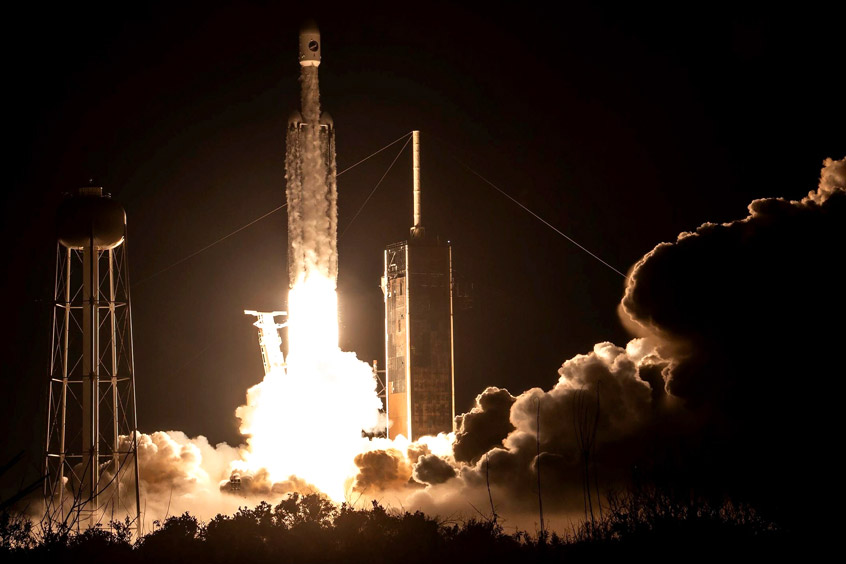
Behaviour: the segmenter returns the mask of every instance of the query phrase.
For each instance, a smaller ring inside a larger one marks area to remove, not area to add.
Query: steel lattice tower
[[[423,436],[455,431],[453,323],[453,294],[452,251],[449,241],[444,243],[423,228],[421,208],[421,168],[420,131],[412,132],[414,209],[410,239],[387,246],[384,255],[384,274],[381,281],[385,302],[386,387],[386,406],[389,440],[402,435],[413,441]]]
[[[66,200],[59,209],[57,253],[46,443],[45,469],[47,476],[45,483],[46,520],[76,529],[105,525],[114,520],[122,521],[128,517],[137,534],[141,530],[133,347],[126,242],[126,217],[123,207],[97,187],[87,187]]]

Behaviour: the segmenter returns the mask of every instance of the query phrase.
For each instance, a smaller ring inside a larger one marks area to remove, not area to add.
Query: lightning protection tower
[[[62,523],[76,530],[102,525],[129,517],[137,533],[140,529],[136,407],[132,332],[126,242],[126,217],[123,207],[106,195],[100,187],[85,187],[61,203],[57,220],[57,254],[47,422],[45,469],[47,476],[45,484],[46,518],[54,523]]]
[[[393,439],[401,434],[411,440],[416,440],[422,436],[453,432],[454,428],[453,308],[452,252],[449,242],[444,243],[424,230],[421,217],[420,146],[420,131],[413,131],[413,159],[414,221],[409,240],[390,245],[385,249],[382,285],[385,303],[386,383],[386,407],[388,419],[388,438]]]

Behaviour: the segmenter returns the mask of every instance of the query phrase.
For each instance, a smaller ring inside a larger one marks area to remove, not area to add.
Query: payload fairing
[[[321,52],[320,33],[316,23],[312,21],[308,21],[302,26],[299,36],[299,61],[301,66],[319,66],[321,58]]]

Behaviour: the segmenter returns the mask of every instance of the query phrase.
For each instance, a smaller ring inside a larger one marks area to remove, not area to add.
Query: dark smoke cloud
[[[456,470],[448,461],[434,454],[420,456],[417,462],[413,467],[412,477],[418,482],[425,484],[434,485],[441,484],[455,477],[456,477]]]
[[[822,368],[826,361],[825,351],[842,343],[843,300],[837,284],[844,248],[844,168],[844,161],[828,161],[822,175],[820,190],[799,202],[773,198],[752,201],[747,218],[724,224],[704,224],[692,233],[682,233],[675,243],[661,244],[645,256],[633,269],[622,304],[626,313],[648,331],[661,337],[679,360],[668,381],[668,391],[694,405],[708,405],[739,419],[751,420],[772,414],[774,404],[805,373]]]
[[[608,343],[597,344],[592,353],[577,356],[561,365],[558,383],[548,392],[535,387],[514,398],[509,414],[512,431],[499,447],[490,450],[473,465],[462,467],[461,477],[467,484],[480,487],[490,483],[508,499],[508,505],[525,510],[537,503],[538,446],[543,487],[549,494],[544,503],[551,509],[576,510],[582,505],[583,454],[577,431],[577,421],[588,422],[588,427],[596,429],[596,443],[589,456],[592,472],[601,476],[606,484],[624,478],[626,471],[620,472],[621,461],[631,464],[632,447],[619,448],[626,441],[638,441],[661,408],[652,398],[664,396],[664,382],[655,380],[665,362],[658,359],[647,340],[637,339],[624,348]],[[641,369],[649,373],[648,379],[640,376]],[[472,429],[466,433],[472,439]]]
[[[468,412],[456,417],[457,429],[454,450],[455,460],[463,462],[474,463],[491,448],[501,445],[503,441],[514,428],[510,421],[510,411],[515,399],[507,390],[494,387],[489,387],[476,397],[474,407]]]
[[[644,481],[669,487],[689,498],[748,502],[785,527],[799,530],[824,508],[830,489],[840,485],[833,456],[837,453],[842,370],[839,352],[844,341],[844,303],[840,270],[846,246],[846,160],[826,160],[818,189],[799,202],[773,198],[752,201],[747,218],[723,224],[706,224],[652,250],[632,268],[621,305],[622,318],[641,335],[624,347],[600,342],[589,354],[577,356],[561,365],[558,382],[549,390],[531,389],[515,397],[494,387],[481,393],[473,410],[460,417],[454,450],[457,478],[416,492],[410,499],[430,512],[462,511],[462,500],[473,500],[473,508],[485,507],[492,498],[499,514],[537,515],[537,478],[540,471],[544,509],[573,517],[584,511],[585,448],[578,434],[579,421],[596,430],[595,443],[588,452],[588,470],[602,492]],[[423,457],[413,471],[422,478],[430,459]]]
[[[723,224],[708,223],[670,243],[660,244],[638,262],[631,272],[621,307],[626,315],[663,343],[660,352],[675,359],[667,375],[667,390],[708,425],[695,439],[710,456],[708,464],[710,482],[771,509],[775,514],[800,517],[813,502],[802,484],[818,483],[823,470],[819,461],[826,458],[833,444],[842,390],[837,375],[843,372],[838,353],[844,343],[844,301],[841,268],[846,247],[846,160],[825,160],[818,189],[799,202],[773,198],[752,201],[747,218]]]

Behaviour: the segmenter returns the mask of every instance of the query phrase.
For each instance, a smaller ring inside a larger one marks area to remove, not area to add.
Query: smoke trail
[[[289,258],[289,285],[292,289],[297,283],[315,274],[336,282],[338,269],[337,242],[337,196],[334,133],[328,120],[322,124],[319,97],[318,67],[301,67],[302,103],[302,123],[290,123],[287,136],[286,172],[288,208]]]

